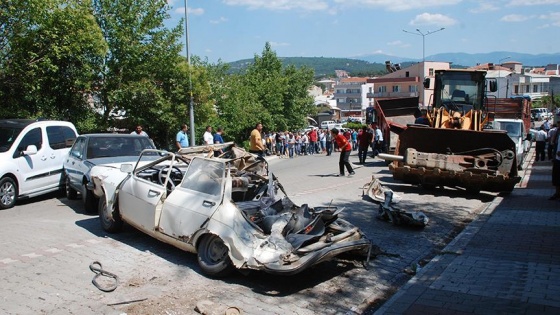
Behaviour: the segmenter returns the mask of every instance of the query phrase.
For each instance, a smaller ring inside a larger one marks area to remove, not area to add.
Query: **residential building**
[[[336,105],[340,110],[342,120],[352,117],[363,117],[364,110],[374,101],[366,96],[373,91],[373,84],[367,82],[368,78],[351,78],[341,78],[339,82],[334,87],[334,98],[336,101]]]
[[[433,77],[435,70],[445,70],[450,69],[450,62],[438,62],[426,61],[428,62],[414,64],[406,68],[393,67],[388,64],[388,69],[389,73],[380,77],[368,79],[366,82],[374,84],[374,91],[366,95],[372,102],[376,98],[390,98],[413,97],[419,97],[419,106],[428,106],[433,93],[433,85],[426,89],[423,86],[424,79],[427,77]]]
[[[478,69],[487,70],[486,78],[497,80],[498,90],[495,92],[488,92],[489,97],[503,98],[520,97],[527,97],[533,100],[537,100],[551,93],[551,84],[550,86],[551,77],[558,73],[558,65],[549,65],[544,68],[523,68],[520,62],[513,61],[500,65],[495,65],[492,63],[478,65],[473,69]]]

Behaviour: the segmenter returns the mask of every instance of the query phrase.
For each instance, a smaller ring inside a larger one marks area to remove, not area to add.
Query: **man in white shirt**
[[[203,145],[210,145],[214,143],[213,138],[212,131],[212,127],[207,125],[205,133],[203,135]]]
[[[547,134],[543,127],[544,126],[541,126],[536,134],[535,139],[536,143],[535,150],[536,152],[535,161],[544,161],[545,159],[545,151],[547,136]]]
[[[374,130],[374,138],[372,144],[372,148],[373,154],[372,152],[372,157],[376,157],[378,154],[383,152],[383,145],[384,140],[382,132],[378,126],[376,122],[372,123],[372,127]]]

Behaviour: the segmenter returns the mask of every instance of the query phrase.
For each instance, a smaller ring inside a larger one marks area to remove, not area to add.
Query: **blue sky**
[[[229,62],[251,58],[262,53],[267,41],[279,57],[355,57],[380,53],[396,56],[421,59],[424,39],[426,56],[447,52],[486,53],[496,51],[505,51],[535,54],[560,52],[560,0],[337,0],[188,0],[189,46],[190,54],[203,57],[214,63],[218,61]],[[167,25],[176,25],[184,15],[185,0],[167,0],[172,7]],[[421,36],[416,29],[427,35]]]

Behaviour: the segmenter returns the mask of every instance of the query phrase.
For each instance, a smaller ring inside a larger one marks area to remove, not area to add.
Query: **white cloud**
[[[329,9],[329,5],[327,1],[323,0],[222,0],[226,5],[237,6],[242,6],[247,7],[250,9],[283,10],[300,9],[310,11],[320,11]]]
[[[511,15],[502,16],[504,17],[500,18],[500,21],[505,22],[522,22],[528,20],[530,17],[524,15],[514,14],[509,14]]]
[[[449,26],[454,25],[458,22],[452,18],[441,14],[422,13],[422,14],[416,16],[409,24],[413,26],[431,25],[442,26]]]
[[[219,19],[215,20],[210,20],[210,23],[213,24],[220,24],[228,21],[228,19],[224,17],[220,17]]]
[[[389,42],[386,44],[389,46],[399,46],[403,44],[403,42],[399,40],[395,40],[397,41]]]
[[[560,0],[511,0],[508,5],[513,6],[525,6],[544,5],[560,5]]]
[[[402,11],[409,10],[426,8],[431,7],[438,7],[459,4],[463,0],[334,0],[334,2],[339,4],[342,6],[355,6],[361,7],[365,6],[372,7],[379,7],[384,8],[390,11]]]
[[[484,13],[492,11],[496,11],[500,9],[501,8],[493,3],[483,2],[481,2],[478,7],[469,10],[469,12],[477,14],[478,13]]]
[[[560,12],[550,12],[552,13],[544,14],[539,16],[539,19],[547,20],[550,21],[549,26],[560,26]]]

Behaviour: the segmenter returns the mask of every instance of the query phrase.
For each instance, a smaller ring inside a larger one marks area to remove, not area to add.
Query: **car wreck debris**
[[[381,183],[373,174],[372,179],[370,183],[364,185],[363,190],[363,194],[368,196],[374,201],[381,202],[385,202],[385,191],[392,191],[391,189],[384,186]],[[393,192],[391,203],[397,203],[401,200],[401,196]]]
[[[224,277],[232,270],[261,270],[269,273],[287,275],[295,274],[324,261],[330,260],[343,253],[354,254],[367,261],[372,243],[360,229],[338,217],[343,209],[334,206],[314,207],[295,205],[289,198],[277,177],[269,171],[267,161],[234,146],[223,147],[224,154],[216,157],[208,153],[208,146],[183,149],[177,154],[156,150],[144,150],[135,164],[122,165],[120,169],[97,166],[92,169],[92,175],[95,185],[94,191],[100,198],[99,212],[101,225],[106,232],[117,233],[125,222],[155,238],[189,252],[196,253],[201,271],[212,277]]]
[[[407,211],[392,207],[391,204],[393,195],[393,191],[385,191],[385,201],[381,204],[379,206],[378,218],[388,221],[396,225],[407,225],[421,227],[425,227],[428,223],[429,219],[425,214],[420,211]]]

